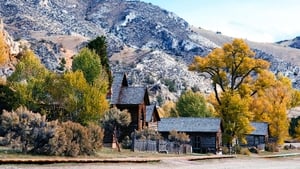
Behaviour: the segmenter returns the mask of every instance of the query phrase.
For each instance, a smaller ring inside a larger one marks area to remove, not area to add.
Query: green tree
[[[190,90],[188,90],[180,96],[176,104],[176,111],[177,111],[179,116],[182,117],[211,117],[212,115],[212,113],[210,112],[205,99],[203,95],[200,93],[195,93]]]
[[[221,48],[217,48],[215,49],[205,57],[195,57],[194,62],[189,66],[189,70],[208,73],[211,77],[214,90],[215,102],[212,102],[216,108],[218,116],[222,118],[222,124],[228,138],[229,145],[233,139],[244,135],[251,132],[252,128],[250,122],[253,116],[251,112],[248,108],[249,104],[245,103],[245,99],[249,103],[251,100],[251,96],[255,95],[262,86],[257,83],[257,78],[263,71],[267,71],[269,67],[269,63],[261,59],[255,59],[254,54],[243,40],[235,38],[231,44],[226,44]],[[233,105],[237,103],[237,106]]]
[[[17,99],[14,101],[16,106],[24,105],[31,110],[38,111],[41,107],[41,100],[45,99],[48,96],[45,92],[45,81],[46,77],[50,75],[50,73],[35,55],[32,51],[25,51],[21,56],[20,62],[16,65],[16,69],[12,75],[8,77],[8,85],[15,93]]]
[[[77,70],[81,70],[84,74],[85,79],[86,79],[89,84],[93,84],[96,78],[97,79],[101,73],[102,68],[101,65],[100,61],[96,53],[92,51],[87,48],[85,48],[81,50],[78,55],[76,55],[74,59],[72,64],[72,68],[74,72]]]
[[[121,111],[115,107],[113,107],[105,113],[102,123],[104,129],[108,131],[108,133],[111,133],[113,138],[116,142],[116,146],[117,146],[119,152],[121,151],[118,139],[121,127],[128,126],[131,122],[131,117],[130,113],[126,110]]]
[[[91,50],[95,51],[95,52],[98,56],[100,58],[101,64],[103,68],[108,76],[109,82],[109,86],[111,86],[112,82],[112,75],[110,70],[109,61],[107,54],[107,48],[106,37],[104,36],[98,36],[93,40],[88,43],[87,48],[89,48]]]
[[[85,125],[92,121],[96,122],[102,117],[104,113],[110,107],[106,99],[106,93],[100,90],[97,86],[89,85],[84,77],[83,72],[79,71],[74,72],[68,72],[60,76],[56,76],[50,80],[50,82],[47,87],[47,91],[49,94],[48,101],[50,104],[54,104],[58,107],[64,111],[50,118],[55,119],[57,118],[63,121],[71,120],[71,121],[80,123]]]

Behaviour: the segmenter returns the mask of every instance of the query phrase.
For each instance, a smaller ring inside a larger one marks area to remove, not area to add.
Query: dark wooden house
[[[147,106],[150,106],[150,103],[147,88],[142,86],[129,86],[125,72],[113,72],[113,81],[112,85],[111,90],[107,97],[110,102],[111,107],[115,106],[122,111],[122,110],[127,109],[131,116],[132,121],[128,127],[122,128],[121,133],[121,140],[125,136],[130,136],[132,132],[136,130],[140,130],[144,128],[149,124],[146,120],[146,111]],[[109,133],[105,133],[104,139],[104,143],[111,143],[113,139],[109,138]],[[154,123],[159,117],[153,112],[150,118],[149,117],[149,122],[153,121]]]
[[[168,138],[169,132],[173,130],[177,131],[178,132],[184,132],[189,135],[191,142],[192,147],[192,151],[196,153],[204,153],[211,152],[215,153],[220,147],[222,143],[222,141],[221,120],[217,118],[199,118],[185,117],[182,117],[178,118],[162,118],[158,123],[158,130],[162,135],[164,138]]]
[[[258,147],[264,149],[266,142],[267,144],[268,139],[269,127],[268,123],[264,122],[251,122],[251,124],[254,128],[254,130],[250,135],[249,133],[246,137],[247,144],[245,144],[249,147],[253,146]]]
[[[154,105],[150,105],[146,106],[146,126],[151,129],[153,129],[157,131],[158,121],[160,121],[160,117],[156,107],[156,105],[152,104]]]

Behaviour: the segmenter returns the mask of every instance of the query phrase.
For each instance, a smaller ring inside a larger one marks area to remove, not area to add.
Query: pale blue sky
[[[183,18],[192,25],[214,31],[221,31],[224,35],[256,41],[263,42],[273,42],[286,39],[291,39],[300,36],[300,0],[142,0],[142,1],[151,3],[174,13]]]

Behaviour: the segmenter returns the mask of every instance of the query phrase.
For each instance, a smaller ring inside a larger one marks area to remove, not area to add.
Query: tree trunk
[[[114,141],[115,140],[118,151],[119,152],[121,152],[121,149],[118,141],[117,134],[117,130],[115,126],[113,134]]]

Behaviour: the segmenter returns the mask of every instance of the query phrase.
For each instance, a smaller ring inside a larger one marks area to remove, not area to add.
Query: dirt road
[[[298,155],[297,157],[279,158],[265,159],[267,158],[247,158],[223,159],[219,159],[196,161],[189,161],[182,159],[164,159],[158,163],[104,163],[82,164],[62,164],[40,165],[0,165],[0,169],[159,169],[219,169],[300,169],[300,158]]]

